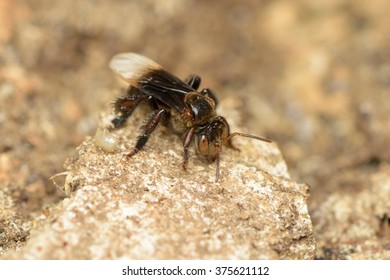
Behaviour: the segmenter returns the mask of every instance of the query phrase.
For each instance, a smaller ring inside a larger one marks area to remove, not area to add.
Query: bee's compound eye
[[[201,155],[208,155],[209,153],[209,142],[206,136],[205,135],[201,135],[201,136],[198,143],[198,150]]]

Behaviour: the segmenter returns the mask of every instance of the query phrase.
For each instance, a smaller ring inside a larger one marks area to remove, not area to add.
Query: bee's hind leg
[[[161,109],[159,110],[153,111],[150,116],[146,123],[141,128],[142,133],[138,136],[136,144],[134,148],[127,156],[129,158],[136,154],[147,142],[152,132],[153,132],[162,118],[163,120],[166,114],[166,110],[165,109]]]

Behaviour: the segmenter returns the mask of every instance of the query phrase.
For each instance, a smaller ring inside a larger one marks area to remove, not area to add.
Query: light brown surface
[[[276,145],[239,139],[238,145],[242,149],[241,153],[227,149],[223,150],[220,180],[215,184],[215,164],[208,165],[191,151],[192,156],[188,172],[184,172],[181,167],[181,157],[182,149],[179,137],[169,134],[163,129],[154,133],[147,147],[129,160],[123,155],[133,141],[140,116],[136,114],[128,126],[115,134],[121,141],[120,147],[123,153],[107,153],[94,144],[94,139],[87,139],[78,149],[78,156],[66,164],[67,173],[65,187],[70,196],[51,209],[47,218],[41,217],[40,225],[33,229],[26,245],[19,253],[5,255],[6,258],[27,259],[114,259],[120,258],[141,259],[313,259],[316,249],[311,221],[307,208],[308,186],[290,181],[286,166]]]
[[[146,1],[94,1],[94,5],[85,1],[17,1],[1,0],[0,6],[0,202],[0,252],[12,252],[13,248],[23,247],[40,217],[61,203],[64,197],[49,180],[52,175],[64,171],[63,163],[88,135],[94,135],[98,124],[98,115],[109,102],[120,95],[118,84],[107,66],[109,59],[116,53],[126,51],[137,52],[152,58],[183,79],[190,74],[200,74],[203,79],[202,86],[214,88],[225,103],[220,109],[229,120],[240,112],[235,128],[271,138],[278,144],[287,162],[293,181],[308,183],[311,187],[309,207],[319,244],[317,258],[341,258],[378,259],[389,258],[389,199],[385,200],[390,136],[388,91],[390,78],[389,0],[321,1],[194,1],[190,0]],[[378,195],[383,198],[382,207],[376,207]],[[228,113],[223,112],[226,103],[232,110]],[[383,179],[373,182],[377,175]]]

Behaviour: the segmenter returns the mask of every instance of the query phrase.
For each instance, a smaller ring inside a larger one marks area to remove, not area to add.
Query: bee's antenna
[[[221,141],[224,142],[229,142],[231,138],[235,137],[236,136],[241,136],[258,140],[266,142],[271,143],[272,141],[266,138],[257,136],[244,133],[239,132],[235,132],[230,134]]]

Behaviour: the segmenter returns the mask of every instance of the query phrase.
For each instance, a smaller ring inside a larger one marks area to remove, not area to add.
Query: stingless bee
[[[232,144],[232,138],[236,136],[247,137],[267,142],[272,142],[265,138],[238,132],[230,133],[229,126],[225,118],[216,114],[216,108],[218,101],[213,91],[207,88],[198,91],[202,79],[195,75],[189,78],[187,84],[172,74],[163,69],[160,65],[146,57],[133,53],[121,53],[114,56],[110,62],[110,68],[123,80],[130,84],[126,96],[118,98],[115,102],[115,112],[119,115],[112,120],[113,128],[122,127],[138,105],[143,102],[148,102],[153,111],[141,128],[142,132],[138,137],[135,147],[126,157],[133,157],[147,142],[149,137],[159,123],[170,128],[174,133],[182,135],[184,152],[182,167],[186,171],[189,157],[189,146],[195,136],[196,147],[199,154],[205,157],[208,162],[216,161],[216,181],[218,181],[219,173],[220,152],[224,144],[228,147],[236,149]]]

